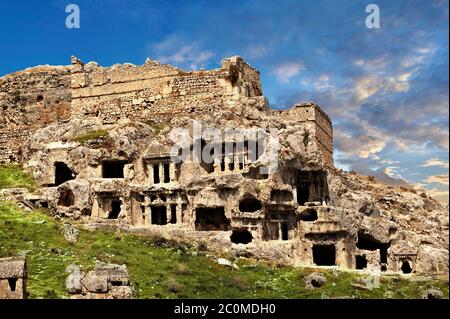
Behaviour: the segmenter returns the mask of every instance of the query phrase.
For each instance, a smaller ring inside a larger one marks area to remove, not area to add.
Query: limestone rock
[[[77,241],[80,232],[79,230],[68,223],[64,223],[62,230],[62,232],[64,236],[67,241],[73,243]]]
[[[326,277],[323,275],[319,273],[314,272],[304,278],[305,286],[305,287],[310,289],[319,288],[325,285],[327,281]]]
[[[217,258],[217,263],[220,265],[226,266],[234,269],[239,269],[239,267],[235,264],[228,260],[224,258],[219,258],[218,260]]]
[[[422,294],[422,299],[442,299],[443,297],[443,293],[441,290],[432,288],[425,290]]]
[[[66,270],[69,274],[66,280],[66,288],[71,295],[71,298],[84,299],[128,299],[132,298],[132,289],[130,285],[128,272],[126,266],[124,265],[98,263],[94,269],[86,273],[80,271],[80,268],[76,265],[69,265]]]

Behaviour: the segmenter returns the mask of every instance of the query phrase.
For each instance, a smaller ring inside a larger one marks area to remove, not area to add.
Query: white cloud
[[[247,48],[246,52],[247,52],[249,58],[254,59],[260,58],[266,55],[269,51],[270,50],[266,47],[262,45],[249,45]]]
[[[413,73],[409,72],[410,73],[402,73],[396,76],[386,77],[381,76],[374,74],[369,75],[365,75],[357,79],[354,84],[352,91],[353,91],[357,101],[363,101],[379,92],[407,92],[410,87],[409,83],[409,79]]]
[[[441,160],[437,158],[432,158],[423,162],[423,164],[419,166],[422,167],[438,167],[449,168],[449,163]]]
[[[316,78],[305,78],[301,80],[300,84],[304,87],[317,91],[327,91],[335,87],[330,81],[330,76],[326,74],[322,74]]]
[[[447,175],[432,175],[434,176],[430,176],[425,179],[424,182],[428,184],[436,184],[449,185],[449,176]]]
[[[168,37],[163,41],[154,45],[151,50],[157,54],[156,59],[163,63],[173,64],[194,69],[204,66],[214,55],[210,50],[202,50],[198,42],[187,42],[175,35],[173,35]]]
[[[295,76],[304,68],[303,64],[300,62],[287,62],[289,63],[284,63],[277,66],[273,71],[273,72],[277,78],[277,80],[281,83],[287,83]]]
[[[386,147],[386,142],[372,135],[367,135],[355,137],[350,135],[348,132],[341,130],[337,129],[334,133],[334,138],[338,145],[341,152],[355,155],[361,158],[376,158],[378,153]]]
[[[434,189],[426,190],[427,195],[428,194],[437,200],[447,203],[449,202],[449,191],[448,189],[444,190],[433,188]]]

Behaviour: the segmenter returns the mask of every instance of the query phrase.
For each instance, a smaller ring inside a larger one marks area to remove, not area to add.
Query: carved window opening
[[[168,163],[163,163],[163,172],[164,180],[163,178],[164,183],[169,183],[170,181],[170,164]]]
[[[327,202],[329,197],[328,186],[325,171],[299,171],[295,177],[295,184],[297,196],[297,203],[300,205],[305,205],[306,202]]]
[[[172,163],[169,158],[161,160],[152,160],[146,164],[146,167],[150,167],[150,174],[153,184],[168,183],[177,179],[177,177],[180,173],[175,164]]]
[[[167,207],[165,206],[152,206],[151,209],[151,224],[158,225],[166,225],[167,223]]]
[[[406,260],[402,262],[402,264],[401,269],[404,274],[410,274],[412,272],[412,268],[409,261]]]
[[[158,184],[160,183],[159,168],[159,164],[154,164],[153,167],[153,182],[154,184]]]
[[[120,215],[122,202],[121,200],[112,200],[111,203],[111,210],[108,215],[108,219],[118,219],[119,215]]]
[[[335,245],[313,245],[313,262],[318,266],[334,266],[336,262],[336,252]]]
[[[302,221],[315,221],[318,219],[318,215],[316,210],[311,208],[308,208],[300,213],[299,219]]]
[[[288,224],[287,222],[283,222],[282,224],[281,222],[281,239],[284,240],[284,241],[289,239],[289,229]]]
[[[55,186],[58,186],[66,182],[66,181],[73,180],[75,175],[71,169],[65,163],[61,162],[57,162],[54,164],[55,170]]]
[[[224,231],[229,230],[230,225],[230,221],[226,218],[225,213],[224,207],[207,207],[203,208],[196,208],[196,217],[195,224],[196,230],[201,231]]]
[[[355,258],[356,269],[363,269],[367,268],[367,261],[366,256],[362,255],[356,255]]]
[[[177,205],[173,204],[171,206],[170,204],[171,212],[171,216],[170,223],[172,224],[176,224],[177,222]]]
[[[16,288],[17,284],[17,280],[19,279],[15,278],[9,278],[7,279],[9,287],[11,292],[15,292],[17,287]]]
[[[127,161],[119,160],[108,160],[102,162],[102,177],[105,178],[124,178],[124,166],[129,163]]]
[[[70,206],[74,205],[75,199],[75,197],[71,189],[63,189],[58,191],[60,192],[59,193],[58,206],[70,207]]]
[[[230,238],[231,242],[238,244],[247,244],[251,242],[253,238],[251,233],[247,230],[245,229],[241,229],[239,230],[233,230]]]
[[[362,233],[358,233],[358,240],[356,246],[360,249],[373,251],[379,249],[380,255],[380,264],[387,264],[388,258],[388,249],[390,245],[389,243],[382,243],[374,239],[371,235]]]
[[[270,194],[271,200],[271,201],[276,202],[289,202],[293,200],[293,195],[291,191],[283,190],[272,190]]]
[[[262,205],[260,201],[254,198],[246,198],[242,200],[239,205],[239,210],[242,212],[254,212],[259,210],[262,209]]]

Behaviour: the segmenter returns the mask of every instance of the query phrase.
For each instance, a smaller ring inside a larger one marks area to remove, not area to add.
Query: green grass
[[[137,298],[320,298],[324,297],[337,298],[351,297],[356,298],[420,298],[421,292],[428,287],[440,288],[448,299],[448,280],[437,280],[421,282],[394,278],[382,278],[380,288],[369,290],[359,290],[351,285],[360,281],[361,275],[347,272],[319,270],[325,274],[328,280],[324,287],[312,290],[304,288],[303,278],[312,272],[318,270],[286,267],[276,267],[249,261],[239,261],[240,270],[233,270],[219,265],[196,250],[179,244],[171,243],[155,237],[140,237],[131,234],[115,232],[81,230],[79,241],[73,244],[67,242],[60,233],[61,224],[42,211],[25,213],[10,202],[0,202],[0,257],[13,256],[26,253],[29,273],[28,288],[31,298],[68,298],[64,284],[66,275],[65,270],[66,266],[73,262],[81,265],[83,270],[91,270],[97,261],[126,264],[130,273],[131,281]]]
[[[24,172],[21,166],[12,164],[6,165],[0,165],[0,189],[7,188],[26,188],[30,190],[34,190],[36,186],[36,182],[32,176]]]
[[[98,129],[100,130],[94,130],[86,132],[82,134],[76,136],[71,139],[72,141],[82,143],[80,144],[84,144],[90,141],[97,139],[102,138],[108,135],[108,130]]]

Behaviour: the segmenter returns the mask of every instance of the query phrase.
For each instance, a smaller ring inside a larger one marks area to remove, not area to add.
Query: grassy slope
[[[42,298],[49,297],[67,298],[64,286],[66,266],[72,262],[82,265],[84,270],[91,269],[97,260],[122,264],[126,264],[129,270],[136,297],[144,298],[319,298],[323,296],[334,297],[377,298],[419,298],[422,291],[427,287],[434,287],[442,289],[448,299],[448,281],[431,281],[423,282],[404,280],[396,278],[382,278],[381,288],[370,290],[359,290],[351,285],[358,281],[358,275],[346,272],[324,272],[328,279],[327,284],[322,288],[311,290],[305,289],[302,278],[314,270],[285,267],[276,268],[261,264],[246,265],[240,262],[240,270],[232,270],[219,265],[207,257],[199,255],[195,250],[167,243],[159,239],[137,237],[130,234],[82,230],[78,242],[74,244],[66,242],[60,231],[61,224],[41,211],[25,213],[16,207],[14,203],[0,202],[0,257],[11,256],[26,252],[29,272],[28,288],[31,298]]]
[[[99,129],[101,130],[94,130],[86,132],[73,138],[72,141],[79,142],[79,143],[84,144],[92,140],[107,136],[109,132],[107,131],[109,130],[105,130]]]
[[[29,175],[23,172],[21,166],[9,164],[11,165],[0,165],[0,189],[5,188],[26,188],[32,190],[37,186],[33,178]]]

